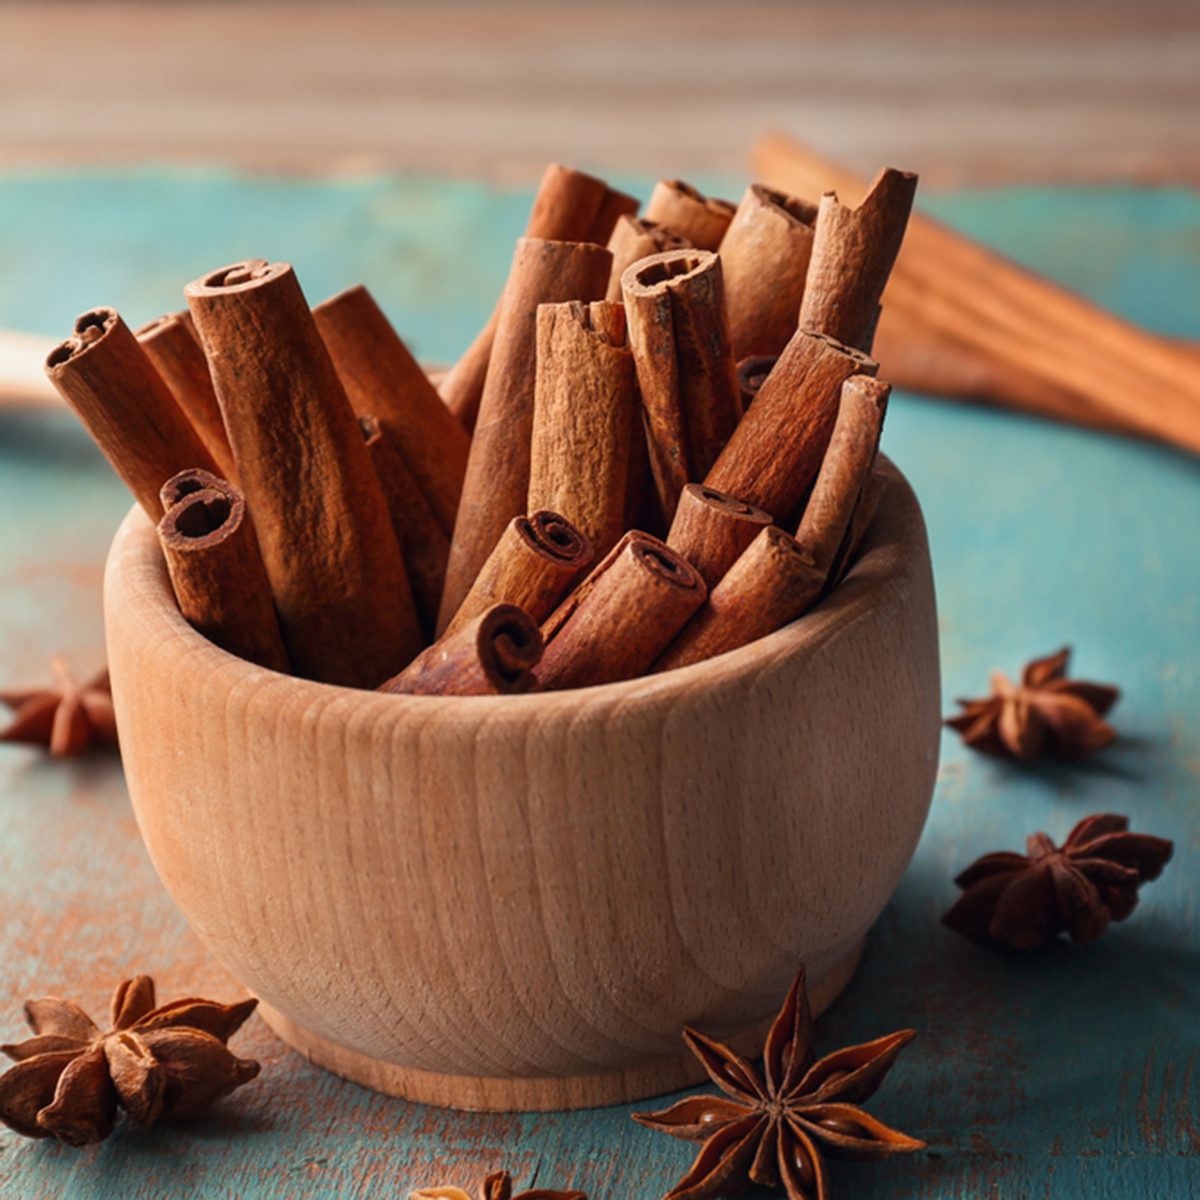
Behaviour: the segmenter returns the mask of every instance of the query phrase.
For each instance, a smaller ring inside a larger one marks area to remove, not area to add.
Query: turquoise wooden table
[[[835,1164],[834,1195],[862,1200],[1040,1197],[1183,1197],[1200,1195],[1200,671],[1200,464],[1164,449],[904,395],[894,403],[884,444],[916,485],[929,522],[938,585],[946,698],[980,693],[993,666],[1013,672],[1028,658],[1072,642],[1080,676],[1119,683],[1118,744],[1085,767],[1023,770],[971,756],[948,734],[932,815],[914,864],[869,939],[862,968],[843,997],[818,1024],[818,1047],[830,1048],[910,1025],[920,1030],[872,1111],[930,1144],[926,1153],[888,1165]],[[0,325],[62,335],[76,312],[96,303],[116,303],[133,325],[179,304],[179,287],[206,268],[251,254],[292,259],[312,301],[358,279],[370,284],[420,355],[452,358],[489,310],[530,196],[424,179],[300,183],[205,174],[0,177]],[[263,1061],[263,1074],[197,1125],[145,1134],[121,1127],[104,1145],[80,1152],[0,1133],[0,1194],[6,1197],[403,1197],[411,1187],[440,1180],[471,1186],[487,1170],[507,1163],[522,1182],[583,1188],[597,1200],[655,1200],[688,1166],[691,1148],[633,1126],[627,1109],[530,1116],[468,1116],[387,1100],[325,1074],[281,1047],[255,1019],[235,1046]],[[0,1037],[19,1034],[24,997],[58,992],[100,1009],[113,982],[138,970],[155,974],[164,994],[236,995],[236,983],[209,958],[160,887],[140,843],[115,758],[55,764],[26,749],[0,747]],[[103,659],[99,586],[107,541],[130,500],[67,413],[0,415],[0,677],[10,682],[39,680],[53,651],[87,671]],[[1007,190],[929,198],[933,211],[1144,323],[1167,332],[1200,334],[1200,196],[1185,192]],[[1095,944],[1002,958],[957,938],[937,922],[956,895],[951,876],[985,850],[1022,847],[1025,834],[1042,828],[1057,838],[1091,811],[1128,812],[1137,828],[1176,839],[1177,855],[1131,919]],[[706,181],[734,193],[738,181]]]

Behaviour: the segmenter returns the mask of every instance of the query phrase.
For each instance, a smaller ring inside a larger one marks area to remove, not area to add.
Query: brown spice
[[[595,554],[588,538],[567,519],[551,511],[538,511],[513,519],[483,567],[459,609],[454,613],[441,634],[443,638],[456,632],[493,605],[504,603],[516,605],[528,613],[539,624],[547,618],[593,563]]]
[[[102,1141],[112,1130],[118,1105],[139,1125],[192,1117],[259,1074],[259,1063],[235,1057],[225,1044],[257,1007],[255,998],[229,1005],[189,997],[156,1008],[154,982],[145,975],[121,983],[113,994],[109,1031],[103,1033],[74,1002],[53,997],[26,1002],[25,1014],[35,1036],[0,1049],[17,1063],[0,1078],[0,1121],[26,1138],[55,1137],[66,1145],[81,1146]]]
[[[656,538],[636,530],[627,533],[579,587],[558,608],[543,627],[547,647],[537,676],[547,690],[595,685],[643,675],[702,603],[707,589],[701,576],[689,563]]]
[[[826,578],[825,589],[826,594],[838,586],[857,560],[878,508],[894,474],[893,469],[876,466],[867,479],[855,504],[845,536]]]
[[[964,893],[942,920],[950,929],[987,946],[1026,949],[1041,946],[1065,931],[1074,942],[1087,943],[1103,935],[1111,921],[1124,921],[1137,906],[1139,886],[1158,877],[1173,853],[1173,842],[1155,836],[1128,832],[1128,817],[1098,813],[1078,823],[1060,848],[1043,832],[1027,838],[1027,855],[1003,851],[982,856],[954,880]]]
[[[148,516],[156,523],[163,514],[158,493],[165,480],[188,466],[217,471],[216,463],[142,347],[113,308],[97,308],[81,315],[75,323],[73,336],[52,350],[46,361],[46,373],[65,400],[72,407]]]
[[[540,305],[537,318],[537,356],[528,509],[557,511],[578,527],[590,541],[596,554],[605,555],[624,530],[634,432],[641,433],[636,379],[632,355],[627,347],[623,306],[603,301],[590,303],[574,302]]]
[[[809,268],[799,318],[800,326],[820,331],[850,346],[868,350],[878,317],[881,298],[904,237],[917,185],[917,175],[889,168],[880,172],[857,209],[841,205],[835,193],[827,192],[821,198]]]
[[[983,699],[957,701],[964,711],[944,722],[962,735],[965,744],[976,751],[995,756],[1008,756],[1027,762],[1046,754],[1068,759],[1081,758],[1109,745],[1117,734],[1103,718],[1121,694],[1115,686],[1068,679],[1066,675],[1071,649],[1066,646],[1054,654],[1028,663],[1017,686],[1001,672],[992,673],[992,695]]]
[[[622,300],[621,278],[627,268],[644,258],[667,251],[686,248],[691,245],[688,239],[666,226],[631,215],[625,215],[619,219],[606,246],[613,257],[612,267],[606,299],[615,302]]]
[[[740,1191],[752,1184],[784,1190],[790,1200],[825,1200],[828,1191],[823,1156],[870,1160],[922,1149],[925,1144],[883,1124],[859,1106],[879,1089],[902,1049],[915,1037],[915,1030],[904,1030],[816,1058],[811,1046],[812,1021],[802,966],[767,1036],[760,1062],[752,1063],[723,1044],[691,1028],[684,1028],[683,1040],[724,1095],[691,1095],[660,1112],[633,1115],[640,1124],[679,1139],[704,1143],[689,1170],[664,1200],[695,1200]]]
[[[779,355],[797,328],[813,242],[817,206],[759,184],[749,187],[720,243],[732,350],[736,361],[751,356]]]
[[[740,393],[730,350],[720,258],[709,251],[681,250],[656,255],[630,266],[622,280],[629,334],[641,395],[652,469],[664,517],[670,521],[685,483],[704,477],[733,433],[741,414]]]
[[[535,381],[537,308],[541,304],[577,300],[598,300],[604,295],[612,259],[607,250],[597,245],[525,238],[518,240],[508,284],[505,289],[478,420],[471,448],[452,542],[439,621],[443,625],[460,606],[474,580],[512,518],[525,512],[528,496]]]
[[[763,510],[701,484],[692,483],[684,488],[666,542],[696,568],[711,591],[762,529],[772,524],[771,516]]]
[[[549,241],[607,243],[620,215],[636,213],[638,205],[637,199],[610,188],[602,179],[552,163],[546,170],[538,190],[524,236]],[[466,430],[473,431],[476,425],[503,300],[503,294],[488,322],[456,364],[448,371],[439,384],[439,391],[445,404]],[[588,296],[581,299],[599,299],[599,296]]]
[[[107,669],[82,684],[76,681],[61,658],[56,656],[49,663],[56,682],[49,687],[0,690],[0,701],[14,711],[13,720],[0,731],[0,742],[27,744],[45,747],[52,756],[63,757],[78,755],[96,746],[116,746],[117,735],[109,677]]]
[[[459,422],[449,413],[429,379],[367,289],[358,284],[326,300],[313,308],[313,316],[354,412],[360,417],[375,417],[382,424],[448,538],[452,532],[471,440]]]
[[[826,452],[837,415],[842,385],[852,374],[874,375],[878,366],[864,354],[822,334],[802,328],[794,334],[704,483],[770,512],[777,522],[788,523],[815,479]]]
[[[187,286],[185,294],[205,346],[246,500],[250,507],[291,664],[298,674],[326,682],[373,687],[405,665],[424,644],[407,576],[383,495],[348,400],[290,265],[253,260],[217,270]]]
[[[513,1196],[511,1178],[507,1170],[490,1174],[480,1185],[478,1192],[479,1200],[588,1200],[585,1193],[573,1190],[558,1190],[539,1188],[523,1191]],[[470,1196],[464,1189],[453,1186],[422,1187],[411,1194],[410,1200],[471,1200]]]
[[[219,488],[202,489],[184,497],[166,512],[156,529],[182,616],[208,640],[242,659],[276,671],[287,672],[289,665],[271,595],[270,587],[241,492],[226,482]]]
[[[534,670],[541,658],[543,647],[542,634],[533,619],[522,609],[510,604],[498,604],[488,609],[426,649],[396,677],[381,686],[380,691],[398,694],[428,694],[465,696],[510,694],[532,691],[537,685]]]
[[[778,360],[779,355],[758,355],[744,358],[737,363],[737,377],[742,400],[743,408],[747,410]]]
[[[359,423],[375,473],[380,483],[406,568],[423,633],[428,638],[433,637],[449,551],[449,539],[409,466],[393,434],[395,427],[367,414],[359,417]]]
[[[645,219],[667,226],[688,240],[692,246],[706,250],[717,250],[735,212],[735,206],[728,201],[706,196],[693,186],[681,180],[665,180],[657,183],[646,206]]]
[[[654,668],[656,672],[682,667],[740,647],[778,630],[804,613],[819,598],[825,574],[799,542],[778,527],[763,528],[711,592],[706,603],[659,658]]]

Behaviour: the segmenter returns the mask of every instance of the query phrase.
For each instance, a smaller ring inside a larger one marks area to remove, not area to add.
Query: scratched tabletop
[[[931,817],[913,864],[871,935],[859,974],[816,1028],[819,1052],[911,1025],[920,1031],[871,1107],[874,1114],[929,1143],[927,1152],[881,1164],[833,1164],[833,1195],[864,1200],[1047,1197],[1189,1197],[1200,1190],[1200,463],[1177,452],[1017,417],[904,395],[893,401],[884,445],[915,485],[928,519],[938,589],[945,700],[981,693],[994,666],[1014,673],[1026,659],[1072,643],[1078,676],[1120,684],[1116,745],[1084,766],[1022,769],[972,756],[947,734]],[[531,196],[427,178],[296,181],[198,172],[0,175],[0,326],[63,336],[78,310],[111,302],[135,325],[180,304],[180,287],[205,269],[249,255],[291,259],[312,302],[360,279],[374,290],[417,353],[432,360],[452,358],[485,319]],[[262,1075],[195,1125],[144,1132],[121,1125],[105,1144],[80,1151],[0,1132],[0,1195],[7,1197],[402,1197],[422,1183],[475,1184],[485,1171],[507,1164],[522,1186],[580,1187],[595,1200],[656,1200],[687,1169],[693,1148],[631,1124],[628,1108],[545,1115],[468,1115],[407,1104],[335,1079],[286,1049],[254,1018],[233,1045],[263,1062]],[[194,992],[232,1000],[239,987],[192,934],[159,883],[140,841],[116,757],[52,763],[30,749],[0,746],[0,1039],[19,1035],[24,997],[62,993],[103,1014],[110,986],[136,971],[154,974],[164,998]],[[100,584],[106,546],[130,499],[66,412],[0,413],[0,680],[36,683],[54,652],[85,673],[103,661]],[[927,209],[1147,325],[1168,333],[1200,335],[1200,196],[1181,190],[1005,190],[928,196]],[[1176,857],[1130,919],[1093,945],[998,956],[950,934],[937,919],[956,897],[952,875],[986,850],[1018,848],[1037,829],[1060,840],[1078,819],[1097,810],[1130,814],[1135,828],[1176,839]],[[744,179],[699,181],[738,195]],[[650,180],[620,180],[645,194]]]

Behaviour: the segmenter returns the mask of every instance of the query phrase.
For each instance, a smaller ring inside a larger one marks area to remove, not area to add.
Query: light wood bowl
[[[259,997],[271,1028],[313,1061],[367,1086],[420,1101],[471,1109],[534,1110],[620,1103],[696,1083],[700,1072],[679,1041],[685,1022],[746,1043],[759,1034],[801,959],[807,963],[817,1009],[827,1006],[853,975],[865,935],[897,886],[923,830],[937,765],[940,701],[934,594],[923,518],[908,484],[898,477],[886,493],[859,564],[828,601],[792,626],[733,653],[665,675],[575,691],[499,698],[398,697],[306,682],[256,668],[219,650],[186,625],[176,608],[151,523],[136,509],[123,522],[110,553],[105,584],[108,648],[125,768],[139,825],[160,876],[201,939]]]

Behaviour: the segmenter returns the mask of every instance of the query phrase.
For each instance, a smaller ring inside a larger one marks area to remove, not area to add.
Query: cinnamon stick
[[[609,187],[602,179],[556,164],[551,164],[546,170],[535,198],[524,236],[550,241],[607,243],[619,216],[637,212],[638,200]],[[468,432],[474,431],[503,300],[503,294],[489,320],[464,354],[443,378],[438,389],[445,404]]]
[[[852,374],[874,375],[878,366],[864,354],[822,334],[801,328],[792,337],[715,465],[704,480],[705,484],[771,512],[777,522],[789,521],[818,473],[836,420],[842,385]]]
[[[529,487],[531,436],[534,402],[536,347],[536,313],[539,304],[573,300],[594,301],[604,296],[612,257],[600,245],[524,238],[518,241],[508,282],[504,294],[475,435],[471,445],[452,542],[439,621],[442,626],[457,609],[512,518],[525,512]]]
[[[1154,438],[1200,454],[1200,379],[1190,347],[1132,324],[918,211],[913,217],[885,295],[880,331],[880,350],[908,337],[914,326],[924,339],[951,346],[955,361],[952,372],[932,353],[924,357],[938,369],[926,376],[892,358],[884,363],[889,378],[915,390],[942,395],[960,395],[961,380],[975,380],[970,396],[1019,410],[1108,431]],[[760,141],[754,155],[757,172],[775,184],[810,196],[831,186],[846,198],[862,193],[863,179],[781,134]]]
[[[799,542],[775,525],[762,530],[711,592],[706,603],[660,657],[653,669],[658,672],[688,665],[740,647],[777,630],[805,612],[820,596],[825,574]]]
[[[685,483],[703,478],[732,434],[741,415],[740,394],[730,348],[720,258],[709,250],[680,250],[655,255],[628,268],[622,280],[630,342],[640,388],[652,470],[665,518],[670,521]]]
[[[399,694],[468,695],[491,695],[527,692],[538,686],[534,670],[542,656],[543,640],[537,624],[518,606],[498,603],[478,615],[452,634],[448,634],[417,656],[403,671],[380,687],[380,691]]]
[[[624,215],[617,222],[608,242],[608,248],[613,257],[613,261],[606,300],[619,302],[622,298],[621,277],[627,268],[644,258],[670,250],[688,248],[691,244],[687,238],[664,225],[631,215]]]
[[[857,209],[843,205],[834,192],[826,192],[821,198],[799,320],[800,325],[823,332],[849,345],[868,350],[884,289],[903,240],[917,186],[917,175],[888,168],[879,173]]]
[[[632,356],[627,346],[624,310],[618,302],[541,304],[537,316],[537,351],[528,510],[546,509],[562,514],[582,531],[599,557],[605,555],[624,532],[634,431],[640,432],[637,384]]]
[[[219,269],[188,285],[184,291],[206,350],[246,500],[253,513],[258,539],[291,663],[299,674],[327,682],[373,687],[405,665],[423,645],[410,587],[383,495],[353,413],[291,266],[253,260]]]
[[[796,330],[813,243],[817,207],[806,201],[755,183],[748,188],[718,248],[723,265],[731,344],[735,361],[754,355],[778,355]]]
[[[326,300],[312,309],[314,318],[351,405],[358,417],[374,417],[382,424],[448,539],[452,532],[471,440],[464,429],[446,408],[424,372],[366,288],[358,284]]]
[[[706,196],[693,186],[681,180],[665,180],[657,183],[646,206],[644,215],[647,220],[667,226],[689,240],[692,246],[705,250],[716,251],[733,217],[735,206],[728,201]]]
[[[700,484],[691,483],[684,488],[667,540],[668,544],[696,568],[711,591],[745,549],[763,528],[773,523],[769,513],[717,490]]]
[[[593,685],[636,677],[644,673],[704,601],[707,589],[699,573],[684,559],[655,537],[631,530],[542,627],[547,646],[537,673],[543,689],[558,689]]]
[[[162,316],[137,329],[135,337],[170,389],[177,403],[187,416],[223,476],[236,481],[236,472],[221,413],[204,353],[200,346],[189,318],[185,320],[180,312]]]
[[[512,520],[486,562],[460,607],[447,622],[441,636],[445,637],[455,633],[484,611],[498,603],[515,603],[540,624],[551,614],[570,589],[578,582],[594,561],[594,551],[587,537],[569,521],[555,512],[538,511]]]
[[[890,472],[886,467],[876,466],[867,479],[857,499],[844,538],[827,576],[824,590],[827,594],[839,585],[856,561],[870,527],[890,481]]]
[[[159,493],[162,484],[177,471],[192,465],[217,471],[214,461],[168,387],[119,315],[111,308],[98,308],[82,314],[75,322],[73,336],[56,346],[46,358],[46,375],[77,415],[145,512],[157,523],[163,513]]]
[[[183,617],[210,641],[236,656],[272,670],[288,672],[289,664],[272,599],[270,587],[242,493],[230,483],[221,480],[219,488],[203,488],[186,494],[167,511],[156,527],[171,581]]]
[[[422,630],[428,639],[433,636],[449,550],[449,539],[426,498],[392,434],[392,427],[369,415],[357,418],[371,462],[381,487],[411,587]]]
[[[175,474],[164,483],[159,494],[161,508],[165,513],[186,496],[202,490],[209,489],[221,491],[233,486],[228,480],[209,471],[197,468],[188,468]]]
[[[797,539],[808,551],[817,567],[827,573],[831,568],[848,529],[861,492],[872,471],[891,385],[869,376],[854,375],[843,384],[836,422],[825,456],[796,534]]]

